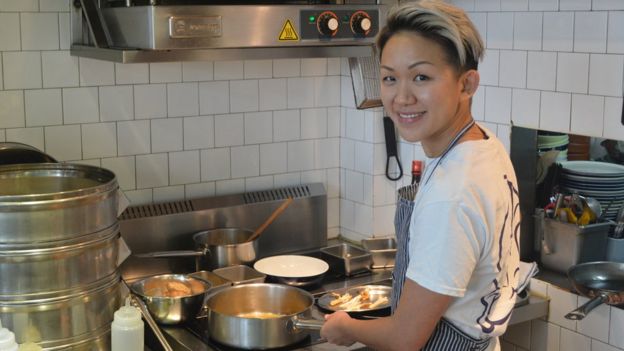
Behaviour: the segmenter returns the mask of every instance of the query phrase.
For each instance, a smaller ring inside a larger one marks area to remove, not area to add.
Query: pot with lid
[[[34,147],[26,144],[15,142],[0,142],[0,165],[2,165],[32,163],[54,163],[58,162],[54,158]]]

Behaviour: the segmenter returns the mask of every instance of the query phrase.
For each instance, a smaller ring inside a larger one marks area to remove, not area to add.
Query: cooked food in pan
[[[348,292],[342,295],[336,293],[332,293],[336,298],[330,302],[330,306],[334,306],[340,309],[349,311],[370,310],[389,303],[388,297],[384,296],[378,296],[373,299],[369,293],[370,289],[366,287],[366,289],[361,290],[359,294],[353,296]]]
[[[349,312],[360,312],[378,310],[389,307],[390,301],[391,288],[387,286],[374,285],[365,286],[352,288],[345,291],[337,292],[331,292],[322,296],[318,301],[318,305],[323,308],[334,311],[343,310]]]
[[[254,312],[249,312],[237,314],[237,317],[244,318],[248,318],[267,319],[271,319],[283,317],[284,315],[276,313],[268,312],[264,312],[252,311]]]
[[[205,285],[199,281],[194,279],[183,280],[179,280],[172,277],[168,278],[162,277],[164,278],[152,279],[145,282],[144,289],[144,295],[152,297],[182,297],[195,295],[204,292],[206,289]]]

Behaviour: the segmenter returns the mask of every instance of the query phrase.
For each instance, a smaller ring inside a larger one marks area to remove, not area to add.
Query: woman
[[[471,99],[479,85],[478,62],[482,57],[484,48],[478,32],[462,10],[438,1],[425,1],[417,3],[410,2],[392,10],[387,25],[378,35],[381,69],[381,96],[386,113],[392,118],[402,138],[411,142],[420,142],[427,157],[425,170],[415,198],[408,198],[409,189],[400,189],[395,224],[399,247],[393,279],[393,312],[390,317],[373,320],[355,320],[343,311],[327,316],[321,335],[331,343],[349,345],[357,341],[379,350],[499,350],[497,337],[504,332],[515,302],[519,263],[519,209],[516,178],[506,150],[491,132],[475,123],[470,112]]]

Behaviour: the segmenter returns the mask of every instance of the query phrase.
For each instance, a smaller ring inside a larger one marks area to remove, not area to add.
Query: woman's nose
[[[415,102],[415,96],[406,84],[399,84],[395,98],[395,102],[401,104],[411,104]]]

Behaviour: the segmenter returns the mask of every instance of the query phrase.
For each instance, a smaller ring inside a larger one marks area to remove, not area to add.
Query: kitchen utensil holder
[[[541,262],[545,268],[563,273],[567,272],[568,268],[579,263],[604,260],[606,255],[607,241],[607,234],[611,223],[599,223],[583,226],[561,222],[555,219],[545,218],[543,222],[543,242],[542,249],[540,253]],[[549,251],[543,248],[548,247]]]

